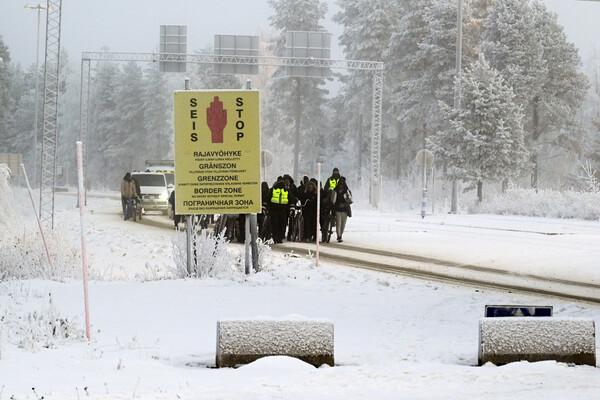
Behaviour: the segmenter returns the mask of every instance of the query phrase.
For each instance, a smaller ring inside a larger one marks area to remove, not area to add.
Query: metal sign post
[[[419,164],[422,168],[422,186],[421,209],[421,216],[423,219],[426,215],[428,185],[427,178],[427,172],[430,167],[433,167],[433,153],[426,149],[422,149],[417,153],[416,160],[418,166]]]
[[[257,214],[250,214],[250,228],[251,243],[252,263],[254,271],[257,272],[260,268],[259,262],[258,247],[257,240],[258,242],[258,233]]]
[[[256,273],[259,269],[258,250],[258,233],[257,214],[253,213],[247,215],[246,224],[246,238],[250,235],[250,244],[252,259],[252,267]],[[252,85],[251,80],[248,79],[246,82],[246,90],[252,90]],[[250,274],[248,263],[246,261],[246,274]],[[262,188],[261,190],[261,206],[262,204]],[[260,151],[262,162],[262,150],[261,153]]]
[[[47,8],[41,4],[36,5],[26,5],[25,8],[33,10],[37,10],[37,23],[36,46],[35,76],[35,91],[34,124],[33,131],[34,135],[33,150],[34,157],[33,158],[33,186],[36,187],[38,180],[37,162],[38,152],[38,135],[39,131],[38,127],[39,115],[39,57],[40,31],[40,27],[41,11]]]
[[[422,175],[422,188],[421,209],[421,215],[422,219],[426,216],[427,198],[427,169],[425,159],[423,156]]]
[[[186,264],[188,276],[192,276],[195,271],[197,267],[196,258],[194,257],[195,241],[193,223],[194,223],[193,216],[188,213],[185,218],[186,232]],[[184,90],[190,90],[190,78],[185,78],[184,85]],[[176,190],[175,199],[177,199],[178,194]]]
[[[431,168],[430,177],[431,175],[431,189],[430,193],[431,211],[432,215],[436,214],[435,213],[435,198],[436,194],[435,189],[435,164],[433,161]]]

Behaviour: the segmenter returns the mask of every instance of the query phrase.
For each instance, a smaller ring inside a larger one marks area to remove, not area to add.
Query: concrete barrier
[[[318,367],[324,364],[334,366],[334,329],[333,324],[329,322],[297,320],[231,320],[217,322],[217,342],[216,367],[232,367],[252,362],[262,357],[271,356],[288,356],[297,358]]]
[[[595,341],[595,324],[593,320],[579,319],[526,317],[508,317],[504,318],[484,318],[479,321],[479,366],[489,362],[499,365],[517,361],[526,361],[533,362],[547,360],[576,364],[596,366]]]

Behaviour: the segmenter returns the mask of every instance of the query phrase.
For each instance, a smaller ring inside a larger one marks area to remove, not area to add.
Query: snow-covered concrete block
[[[533,362],[547,360],[555,360],[559,362],[596,366],[595,325],[594,320],[584,319],[525,317],[506,317],[504,318],[484,318],[480,320],[479,329],[479,365],[489,362],[499,365],[517,361],[526,361]]]
[[[252,362],[262,357],[269,356],[288,356],[297,358],[318,367],[324,364],[334,366],[334,327],[331,322],[302,320],[228,320],[217,322],[217,344],[216,363],[217,367],[231,367]]]

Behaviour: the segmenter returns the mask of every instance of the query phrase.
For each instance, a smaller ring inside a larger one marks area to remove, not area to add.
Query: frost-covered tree
[[[94,187],[103,186],[116,187],[119,181],[110,182],[106,172],[114,166],[109,155],[117,153],[119,148],[124,146],[116,140],[115,133],[119,128],[120,119],[117,107],[117,92],[120,72],[116,65],[109,63],[101,63],[97,72],[93,77],[92,90],[90,98],[90,127],[87,140],[88,174]],[[130,152],[135,151],[130,148]]]
[[[444,117],[449,123],[446,128],[436,133],[430,140],[430,146],[455,170],[456,177],[477,187],[478,199],[482,202],[483,192],[483,182],[488,181],[498,181],[518,177],[526,166],[529,155],[524,143],[523,116],[520,107],[515,101],[515,95],[511,87],[507,85],[499,72],[492,68],[483,57],[466,70],[462,78],[463,104],[460,110],[441,103]]]
[[[586,65],[587,75],[590,82],[590,86],[581,115],[582,120],[582,124],[587,134],[585,139],[586,143],[586,148],[585,155],[586,159],[591,160],[595,170],[600,170],[600,52],[594,51],[587,61]]]
[[[10,102],[9,100],[11,117],[9,119],[8,137],[11,143],[11,151],[22,154],[24,158],[24,162],[28,170],[28,174],[33,176],[33,171],[31,170],[33,163],[33,152],[34,138],[33,134],[35,102],[35,87],[34,83],[35,75],[35,68],[33,67],[26,72],[22,71],[20,67],[12,68],[11,79]]]
[[[8,135],[9,97],[10,77],[9,73],[10,57],[9,49],[4,43],[0,35],[0,148],[7,150],[9,146],[8,139]]]
[[[216,69],[214,65],[206,65],[202,64],[198,66],[194,79],[193,86],[201,89],[205,89],[209,90],[214,89],[234,89],[236,90],[242,88],[243,83],[237,75],[225,74],[219,74],[215,72]],[[208,47],[203,51],[209,54],[215,53],[213,47]]]
[[[579,69],[580,61],[577,50],[574,45],[568,42],[562,28],[557,21],[557,17],[538,1],[522,0],[504,0],[495,2],[486,21],[486,28],[484,34],[484,50],[492,66],[497,69],[514,89],[518,103],[524,107],[527,143],[533,154],[534,169],[532,183],[534,187],[538,187],[538,155],[543,148],[558,147],[572,151],[578,147],[579,136],[574,134],[577,130],[575,117],[584,97],[586,88],[586,79]]]
[[[338,1],[339,12],[333,17],[335,21],[342,25],[343,31],[339,39],[339,44],[343,47],[346,59],[357,60],[386,61],[385,57],[392,33],[400,17],[401,1],[375,0],[351,0],[347,1]],[[346,149],[359,161],[354,166],[359,180],[361,167],[365,164],[370,142],[368,132],[370,131],[372,98],[372,72],[364,71],[351,71],[346,75],[341,76],[343,87],[335,100],[331,102],[333,116],[336,121],[332,126],[335,140],[344,143]],[[388,93],[384,93],[384,99],[389,99]],[[384,147],[384,153],[388,153],[389,147]]]
[[[59,125],[59,136],[57,144],[57,163],[60,168],[58,172],[63,174],[57,176],[57,185],[75,185],[77,178],[75,143],[79,140],[80,130],[80,75],[73,72],[76,67],[70,63],[68,54],[63,50],[61,53],[61,59],[60,82],[61,93],[59,97],[59,117],[58,121]]]
[[[24,150],[24,146],[26,142],[26,138],[19,134],[24,131],[22,122],[18,118],[20,115],[20,108],[26,97],[27,87],[27,82],[25,74],[20,65],[9,64],[8,69],[8,74],[9,78],[7,102],[5,108],[5,128],[4,139],[7,151],[13,153],[20,153]],[[28,137],[31,132],[25,132]]]
[[[439,106],[440,101],[451,105],[453,98],[453,81],[455,74],[456,34],[456,2],[447,0],[409,0],[403,10],[390,42],[386,76],[386,82],[391,88],[391,106],[388,111],[394,115],[399,126],[398,131],[400,136],[398,140],[405,152],[405,163],[413,160],[417,150],[423,148],[427,136],[443,128],[444,122]],[[469,20],[470,10],[465,5],[465,20]],[[464,64],[468,64],[469,51],[465,50]]]
[[[158,67],[153,65],[144,71],[140,65],[132,62],[120,67],[111,63],[101,63],[97,72],[93,75],[92,92],[90,98],[90,125],[88,141],[88,171],[94,186],[116,187],[126,171],[144,169],[145,160],[172,158],[172,133],[170,120],[172,111],[171,96],[164,75],[159,72]]]
[[[591,146],[588,152],[588,156],[590,160],[594,163],[594,167],[599,170],[600,166],[600,114],[598,117],[594,118],[593,123],[594,130],[591,141],[592,141]]]
[[[269,94],[264,105],[263,131],[267,142],[277,143],[276,147],[288,149],[285,153],[289,158],[295,180],[300,171],[312,171],[315,159],[321,153],[330,154],[333,150],[325,148],[325,138],[328,134],[326,117],[323,111],[323,106],[326,102],[325,78],[288,77],[285,73],[285,69],[279,69],[267,88]],[[280,34],[274,46],[275,55],[284,55],[285,31],[316,31],[323,30],[321,23],[327,11],[327,4],[320,0],[268,0],[274,12],[270,19],[270,24]]]
[[[144,120],[144,96],[143,73],[141,68],[136,62],[129,62],[123,67],[122,72],[119,76],[116,103],[117,116],[119,122],[116,129],[108,134],[108,141],[111,145],[107,150],[106,154],[116,172],[112,178],[118,182],[124,171],[139,170],[144,168],[144,161],[147,157],[150,143]]]
[[[173,137],[172,131],[171,116],[172,112],[171,99],[164,76],[159,70],[158,65],[152,65],[145,70],[142,91],[143,89],[143,129],[146,143],[147,159],[166,159],[172,157]]]

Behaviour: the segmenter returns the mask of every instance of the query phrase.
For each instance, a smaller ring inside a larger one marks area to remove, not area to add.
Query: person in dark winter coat
[[[270,198],[269,197],[270,191],[269,186],[267,182],[263,181],[261,185],[262,208],[262,212],[257,215],[257,219],[259,234],[260,238],[264,240],[268,240],[270,236],[269,228],[268,227],[269,221],[267,216]]]
[[[302,197],[304,228],[303,236],[306,241],[311,242],[316,240],[317,230],[316,222],[317,204],[317,197],[318,193],[316,181],[311,180],[306,185],[306,187]]]
[[[284,182],[290,192],[294,198],[294,199],[298,199],[298,188],[297,188],[293,179],[290,175],[286,174],[283,177]]]
[[[172,211],[173,218],[174,224],[175,229],[178,230],[178,224],[181,222],[182,216],[175,213],[175,191],[174,189],[171,193],[168,201],[171,207]]]
[[[132,206],[132,202],[137,196],[137,192],[135,182],[132,178],[130,173],[128,171],[122,180],[120,189],[121,191],[121,199],[122,203],[123,215],[124,220],[128,219],[130,212],[129,207]]]
[[[294,183],[293,177],[287,174],[283,176],[285,186],[290,194],[289,198],[288,211],[284,229],[284,235],[287,228],[287,241],[291,241],[294,228],[294,216],[296,203],[299,198],[299,193],[298,189]]]
[[[339,243],[344,242],[342,238],[345,228],[346,222],[348,217],[351,217],[351,212],[352,196],[351,192],[347,186],[346,181],[344,177],[340,177],[335,189],[337,194],[335,203],[336,223],[336,228],[337,240]]]
[[[309,181],[309,180],[308,176],[303,176],[302,181],[301,181],[299,186],[298,187],[298,198],[301,198],[306,190],[307,185]]]

